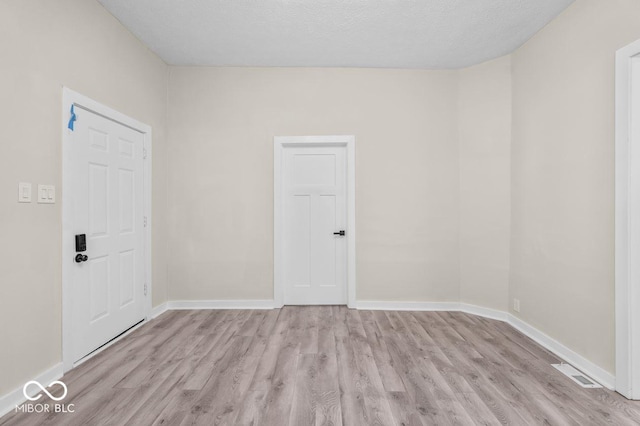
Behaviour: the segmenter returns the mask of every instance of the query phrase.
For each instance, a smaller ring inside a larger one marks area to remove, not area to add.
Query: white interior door
[[[284,275],[284,304],[310,305],[347,304],[346,274],[348,229],[346,229],[347,222],[346,147],[304,146],[306,147],[285,147],[283,161]],[[345,235],[339,235],[340,231],[345,231]]]
[[[71,324],[73,362],[77,361],[140,321],[144,318],[145,295],[143,183],[143,134],[116,122],[76,106],[76,120],[69,147],[69,161],[65,163],[65,173],[69,173],[71,183],[68,187],[72,222],[65,225],[76,234],[86,234],[86,252],[77,254],[88,256],[85,262],[74,257],[70,273],[71,291]]]

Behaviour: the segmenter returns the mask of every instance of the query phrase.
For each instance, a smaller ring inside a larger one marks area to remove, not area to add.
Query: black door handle
[[[75,260],[76,263],[80,263],[85,262],[88,260],[88,256],[87,255],[83,255],[79,253],[79,254],[76,255]]]
[[[342,230],[338,232],[334,232],[333,235],[345,236],[346,235],[346,231],[344,230]]]

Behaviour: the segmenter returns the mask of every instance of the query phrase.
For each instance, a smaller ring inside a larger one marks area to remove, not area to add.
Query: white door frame
[[[67,190],[72,187],[69,174],[65,172],[65,167],[72,159],[69,147],[72,139],[72,131],[68,129],[71,107],[81,108],[117,122],[143,134],[143,148],[145,152],[145,159],[143,163],[143,177],[144,215],[146,219],[145,235],[144,239],[145,279],[147,290],[144,305],[145,318],[150,315],[152,300],[152,270],[151,266],[152,252],[151,240],[152,214],[151,204],[152,174],[152,131],[151,127],[70,89],[63,86],[62,103],[62,238],[62,348],[63,371],[67,372],[75,366],[72,353],[72,346],[71,302],[72,298],[71,291],[72,287],[71,276],[75,253],[72,210],[66,207],[72,204],[71,192]]]
[[[347,185],[347,296],[348,308],[355,308],[356,294],[356,258],[355,251],[356,247],[355,200],[355,136],[290,136],[288,137],[274,137],[274,307],[281,308],[284,304],[284,293],[285,289],[283,277],[284,266],[283,239],[284,228],[283,219],[283,204],[284,200],[282,188],[283,182],[283,156],[285,147],[303,147],[336,146],[346,147]]]
[[[630,399],[640,399],[640,40],[618,51],[616,57],[616,148],[615,165],[616,169],[615,214],[615,295],[616,347],[616,391]]]

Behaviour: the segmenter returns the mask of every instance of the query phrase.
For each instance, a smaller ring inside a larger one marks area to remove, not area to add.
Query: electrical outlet
[[[520,301],[521,300],[513,298],[513,310],[516,312],[520,312]]]

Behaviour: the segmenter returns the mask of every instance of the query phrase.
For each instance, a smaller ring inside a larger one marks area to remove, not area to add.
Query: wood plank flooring
[[[75,404],[75,413],[11,413],[0,419],[0,425],[247,425],[291,426],[322,425],[391,425],[414,426],[445,425],[640,425],[640,405],[605,389],[582,389],[550,366],[559,359],[505,323],[459,313],[358,311],[335,307],[287,307],[273,311],[232,310],[170,311],[153,320],[62,377],[69,389],[64,404]]]

